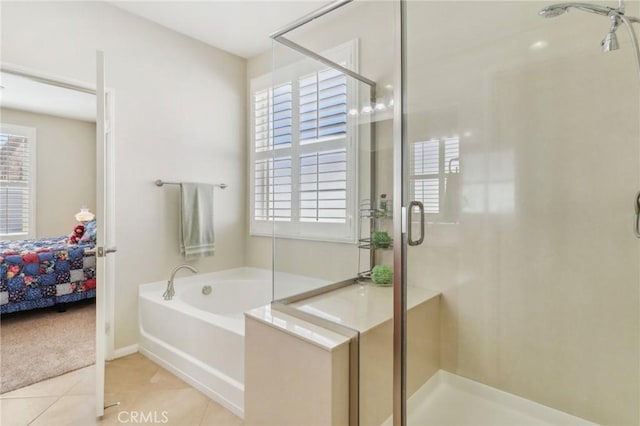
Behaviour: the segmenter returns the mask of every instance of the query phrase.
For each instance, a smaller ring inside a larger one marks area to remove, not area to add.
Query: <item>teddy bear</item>
[[[84,234],[85,229],[83,225],[77,225],[69,237],[69,243],[73,244],[77,244]]]

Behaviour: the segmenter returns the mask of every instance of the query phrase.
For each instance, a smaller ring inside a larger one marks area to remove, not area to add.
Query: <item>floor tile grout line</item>
[[[180,386],[176,387],[176,383],[171,383],[166,389],[162,384],[160,389],[156,388],[153,383],[147,383],[139,388],[135,387],[125,386],[124,389],[117,391],[111,391],[105,388],[105,394],[109,393],[118,398],[129,396],[134,398],[127,404],[113,407],[114,410],[121,410],[124,408],[132,408],[131,403],[140,399],[145,399],[144,396],[158,392],[177,392],[186,389],[190,389],[195,391],[205,399],[202,406],[203,411],[198,423],[193,423],[202,426],[209,426],[206,422],[207,414],[210,408],[217,403],[209,398],[201,392],[180,380]],[[50,398],[54,400],[37,414],[27,425],[31,425],[37,422],[41,418],[51,412],[52,407],[59,403],[64,397],[85,397],[91,395],[85,393],[71,394],[71,391],[90,376],[85,375],[80,377],[65,391],[56,395],[3,398],[3,400],[27,399],[42,398]],[[150,364],[154,366],[151,376],[153,378],[160,372],[166,373],[173,377],[178,378],[170,372],[148,359],[144,359],[144,364]],[[125,367],[136,369],[137,365],[129,365]],[[104,417],[97,422],[105,422]],[[151,384],[150,388],[146,387]]]
[[[207,425],[203,425],[205,418],[208,412],[209,406],[211,402],[209,398],[207,396],[207,402],[205,406],[205,409],[199,422],[198,423],[199,426],[205,426]]]
[[[60,395],[49,405],[27,424],[27,426],[30,426],[47,411],[63,397],[64,396]]]
[[[2,400],[9,400],[26,399],[30,399],[51,398],[59,398],[67,395],[63,394],[56,394],[54,395],[46,395],[28,396],[24,396],[10,397],[0,398]],[[94,394],[83,394],[80,396],[92,395]]]
[[[71,393],[76,387],[83,383],[83,381],[87,379],[86,376],[85,378],[81,378],[68,389],[62,396],[76,396],[95,395],[95,391],[96,387],[95,382],[94,380],[93,387],[94,391],[90,393],[82,392],[83,393],[71,394]],[[96,377],[91,377],[90,380],[92,380]]]
[[[0,400],[5,399],[16,399],[33,398],[48,397],[63,396],[76,386],[83,380],[79,377],[68,389],[65,393],[61,394],[54,395],[24,396],[4,396],[4,395],[31,387],[33,386],[40,385],[48,381],[54,381],[68,375],[72,374],[81,375],[80,371],[84,369],[91,368],[91,366],[87,366],[79,369],[73,370],[51,378],[45,379],[41,381],[33,383],[24,387],[12,390],[0,395]]]

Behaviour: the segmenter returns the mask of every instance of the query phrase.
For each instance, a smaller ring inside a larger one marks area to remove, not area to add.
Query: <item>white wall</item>
[[[95,123],[12,109],[2,108],[0,112],[1,119],[4,124],[14,124],[36,128],[36,174],[37,178],[36,199],[36,237],[40,238],[70,234],[73,229],[78,223],[74,216],[84,204],[92,211],[95,211],[96,170],[95,165],[96,157],[95,140],[96,132]]]
[[[224,182],[230,186],[224,191],[217,190],[215,196],[216,256],[192,263],[203,272],[244,265],[244,257],[245,155],[245,60],[128,14],[105,3],[89,2],[2,2],[2,61],[49,74],[91,83],[95,83],[95,53],[98,48],[105,52],[107,85],[115,91],[116,197],[117,208],[116,305],[115,336],[116,349],[137,343],[137,285],[167,278],[172,268],[183,262],[178,249],[178,187],[157,188],[151,183],[156,179],[183,181]]]

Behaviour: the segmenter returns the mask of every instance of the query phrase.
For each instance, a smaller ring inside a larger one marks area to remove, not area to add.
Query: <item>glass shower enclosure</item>
[[[254,112],[270,129],[252,153],[254,225],[273,235],[273,307],[351,337],[350,423],[363,425],[496,424],[640,424],[640,285],[637,192],[640,187],[640,84],[633,31],[628,30],[640,14],[639,2],[611,2],[559,5],[538,1],[399,1],[353,2],[346,0],[330,4],[273,35],[272,75],[253,91],[263,96],[265,109]]]

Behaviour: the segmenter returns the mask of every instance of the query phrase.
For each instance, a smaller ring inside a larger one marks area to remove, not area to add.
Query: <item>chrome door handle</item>
[[[113,246],[115,247],[106,247],[108,248],[102,247],[98,247],[97,250],[97,256],[99,257],[103,257],[110,253],[114,253],[117,251],[117,247]]]
[[[640,191],[638,191],[635,196],[634,201],[635,218],[634,221],[634,233],[637,238],[640,238]]]
[[[423,203],[418,201],[411,201],[407,210],[407,221],[409,225],[408,228],[408,244],[411,246],[416,246],[422,244],[424,240],[425,235],[425,231],[424,208]],[[420,236],[418,240],[413,240],[413,226],[411,220],[411,216],[413,211],[413,207],[418,207],[420,215]]]

